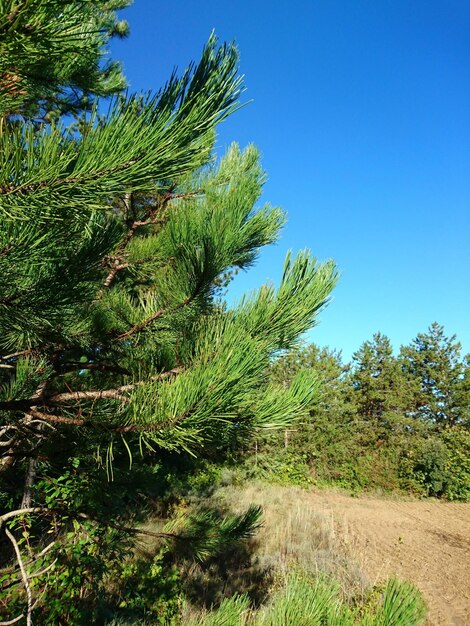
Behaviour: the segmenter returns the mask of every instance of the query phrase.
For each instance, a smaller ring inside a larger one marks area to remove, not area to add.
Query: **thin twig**
[[[156,532],[140,529],[136,527],[132,527],[116,524],[109,522],[103,521],[99,519],[89,515],[85,513],[79,513],[77,517],[98,523],[113,529],[118,530],[125,532],[129,534],[139,534],[149,536],[156,538],[161,538],[178,539],[180,536],[174,533]]]
[[[133,334],[141,331],[144,329],[154,321],[165,314],[169,312],[170,309],[160,309],[146,319],[142,322],[134,325],[132,328],[118,336],[116,340],[121,340],[126,339]]]
[[[24,613],[13,619],[8,621],[4,621],[0,622],[0,626],[11,626],[19,621],[24,618]]]
[[[17,427],[12,425],[7,425],[1,429],[0,430],[0,437],[1,437],[6,434],[9,430],[17,430]]]
[[[31,415],[45,421],[49,422],[53,424],[61,424],[75,426],[84,426],[90,423],[89,419],[79,418],[74,418],[63,416],[59,416],[51,414],[47,414],[39,411],[35,409],[30,411]]]
[[[142,322],[135,325],[129,330],[122,334],[117,337],[117,340],[121,340],[126,339],[133,334],[140,332],[148,326],[154,321],[160,317],[171,312],[175,312],[191,303],[191,301],[196,297],[194,295],[187,298],[183,301],[173,308],[161,309],[157,311]]]
[[[130,226],[128,231],[119,245],[116,253],[122,253],[126,248],[130,241],[134,236],[138,228],[142,226],[164,224],[165,218],[156,218],[155,215],[158,212],[163,212],[170,201],[177,199],[196,196],[198,192],[194,192],[179,194],[174,194],[174,185],[161,199],[158,205],[150,208],[142,219],[133,221]],[[122,263],[119,256],[116,256],[114,265],[107,275],[103,283],[103,288],[108,289],[119,271],[128,267],[130,263]],[[132,194],[128,193],[123,200],[129,213],[133,205],[132,198]]]
[[[28,578],[24,564],[21,555],[18,544],[15,538],[8,528],[5,528],[5,532],[7,536],[12,544],[16,554],[17,559],[21,572],[25,589],[27,594],[27,603],[26,622],[26,626],[32,626],[31,614],[32,610],[33,601],[31,588],[29,584]]]
[[[48,553],[57,543],[56,539],[46,546],[42,551],[35,555],[26,562],[26,566],[33,564]],[[15,572],[16,567],[14,565],[10,567],[0,569],[0,574],[3,575]]]
[[[29,575],[28,578],[30,580],[39,577],[43,575],[52,569],[55,565],[58,559],[56,558],[52,563],[45,567],[41,570],[37,570],[37,571]]]
[[[104,363],[97,363],[93,362],[89,363],[84,363],[77,361],[68,361],[60,365],[60,371],[63,372],[78,370],[92,370],[116,373],[124,375],[131,375],[131,371],[127,369],[117,365]]]
[[[15,517],[31,513],[51,513],[51,510],[43,507],[28,507],[10,511],[0,516],[0,529],[4,522]]]
[[[16,439],[16,435],[15,435],[7,441],[3,442],[0,442],[0,447],[9,447],[14,443]]]
[[[23,350],[25,351],[20,351],[3,356],[0,357],[0,360],[3,361],[9,360],[13,358],[30,354],[33,351],[29,350]]]

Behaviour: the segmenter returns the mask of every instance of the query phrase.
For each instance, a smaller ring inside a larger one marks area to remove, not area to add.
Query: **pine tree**
[[[37,0],[23,3],[12,0],[1,4],[2,52],[0,107],[3,116],[0,132],[0,446],[0,501],[5,511],[0,522],[21,564],[17,541],[7,525],[21,514],[31,513],[29,528],[42,528],[53,517],[52,533],[79,533],[83,522],[134,534],[137,529],[124,526],[103,470],[97,480],[93,457],[106,466],[111,478],[115,459],[125,453],[131,462],[146,451],[160,462],[169,452],[205,456],[250,436],[255,430],[284,427],[310,406],[315,389],[307,372],[300,372],[287,387],[267,381],[267,369],[273,355],[290,348],[313,323],[336,282],[334,263],[318,264],[307,251],[287,256],[278,290],[267,284],[232,308],[221,306],[216,297],[225,276],[252,265],[261,247],[275,241],[285,218],[281,209],[257,205],[264,179],[256,148],[232,146],[219,162],[212,158],[216,125],[237,109],[243,84],[237,73],[237,49],[232,45],[219,46],[212,34],[199,61],[178,77],[175,73],[157,95],[117,96],[110,102],[106,116],[96,97],[115,92],[124,85],[117,66],[99,64],[108,37],[126,30],[113,13],[127,2]],[[233,524],[225,524],[225,535],[247,534],[257,521],[253,510]],[[17,584],[25,583],[26,621],[30,623],[34,599],[30,584],[18,574]],[[30,533],[30,553],[45,546],[39,530]],[[96,511],[89,508],[93,491]]]
[[[364,419],[374,419],[380,421],[386,413],[394,412],[404,415],[410,402],[411,387],[409,382],[403,373],[397,360],[393,354],[393,349],[389,338],[379,332],[374,335],[372,340],[364,342],[353,355],[353,363],[351,377],[351,381],[354,392],[353,397],[360,416]]]
[[[75,0],[3,0],[0,7],[0,117],[10,117],[20,114],[38,121],[55,119],[62,114],[76,114],[90,107],[96,97],[119,93],[126,85],[119,62],[111,61],[103,62],[104,47],[111,36],[127,36],[128,28],[126,21],[117,19],[116,11],[129,5],[131,0],[98,0],[79,2]]]
[[[468,372],[468,365],[461,357],[461,344],[456,340],[456,336],[446,337],[443,326],[434,321],[426,333],[419,333],[409,346],[402,346],[400,353],[400,358],[403,370],[417,382],[417,386],[414,400],[415,408],[415,414],[420,418],[437,426],[468,425],[468,416],[470,401],[470,390]]]
[[[310,408],[311,414],[315,416],[321,413],[332,419],[333,415],[339,419],[344,418],[348,412],[347,405],[348,387],[347,374],[350,366],[343,364],[340,351],[326,347],[320,347],[314,344],[298,346],[284,354],[278,359],[274,361],[270,369],[270,376],[272,380],[287,387],[300,371],[310,371],[312,376],[316,379],[318,388],[314,403]]]

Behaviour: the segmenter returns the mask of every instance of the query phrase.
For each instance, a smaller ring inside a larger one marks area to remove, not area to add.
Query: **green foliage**
[[[243,467],[243,473],[245,478],[250,479],[261,479],[270,482],[282,485],[292,485],[307,488],[314,483],[307,460],[307,454],[281,448],[275,451],[271,449],[260,452],[254,456],[247,459]]]
[[[115,11],[128,5],[130,0],[96,0],[92,2],[77,2],[73,0],[32,0],[24,3],[14,0],[3,0],[0,7],[0,30],[1,34],[0,55],[0,115],[26,114],[38,118],[44,116],[48,119],[62,113],[79,111],[90,102],[93,95],[103,96],[121,91],[126,86],[119,63],[111,61],[101,64],[103,49],[111,36],[124,37],[127,33],[127,23],[118,20]]]
[[[435,496],[440,496],[445,492],[448,480],[447,469],[449,461],[448,451],[446,446],[440,439],[432,438],[423,442],[417,450],[413,452],[415,456],[413,460],[412,471],[413,480],[425,491],[426,495]]]
[[[466,430],[456,427],[437,434],[433,433],[409,451],[401,460],[399,469],[401,482],[404,487],[432,496],[444,496],[451,500],[457,500],[470,501],[470,433]]]
[[[261,611],[256,622],[261,626],[277,626],[283,624],[305,624],[305,626],[315,626],[324,622],[333,623],[338,607],[337,597],[339,589],[332,581],[318,579],[313,583],[300,577],[293,576],[284,589],[277,593],[267,607]]]
[[[386,584],[379,602],[367,610],[362,621],[363,626],[403,626],[406,624],[422,624],[424,620],[426,612],[426,605],[418,590],[409,582],[400,582],[395,579],[391,579]]]
[[[403,347],[399,358],[395,357],[389,339],[378,332],[354,354],[352,365],[343,365],[340,353],[313,345],[296,347],[271,363],[269,375],[277,384],[288,386],[299,372],[310,372],[320,387],[308,415],[303,417],[286,435],[260,436],[255,454],[252,446],[244,466],[248,475],[286,484],[305,485],[314,482],[319,485],[334,484],[353,491],[376,490],[381,492],[406,491],[421,495],[467,500],[470,481],[468,466],[470,459],[466,418],[470,405],[467,394],[468,362],[459,358],[458,345],[454,339],[446,340],[441,327],[434,325],[432,330],[441,344],[439,361],[436,356],[433,367],[441,367],[441,381],[447,379],[449,387],[444,395],[431,385],[423,392],[422,382],[428,369],[417,361],[413,373],[403,355],[412,355],[411,348]],[[440,405],[441,415],[453,413],[453,417],[444,421],[429,419],[428,408]],[[443,428],[444,423],[455,426]],[[426,359],[432,359],[428,350]],[[441,365],[447,361],[447,370]],[[448,371],[446,379],[442,371]]]
[[[446,487],[446,497],[452,500],[459,500],[470,501],[470,432],[464,429],[454,428],[443,432],[441,436],[442,440],[447,447],[448,451],[447,469],[448,479]]]
[[[117,613],[130,619],[142,621],[147,618],[152,620],[152,624],[168,624],[172,618],[179,614],[181,601],[180,596],[180,575],[177,569],[169,563],[163,550],[152,557],[148,556],[139,559],[131,558],[124,562],[121,567],[112,572],[113,576],[111,583],[114,594],[112,605],[118,607]]]
[[[379,420],[383,418],[384,413],[399,412],[404,413],[409,403],[409,398],[411,391],[411,383],[404,374],[397,360],[393,355],[393,350],[390,340],[380,333],[376,333],[371,341],[365,341],[353,356],[353,366],[351,376],[351,383],[354,391],[353,400],[357,408],[358,413],[362,418]]]
[[[427,333],[419,333],[410,346],[401,347],[400,358],[404,370],[416,379],[417,385],[415,404],[415,412],[418,417],[425,420],[438,427],[458,425],[468,426],[468,414],[470,402],[470,390],[467,363],[460,358],[461,346],[456,340],[456,336],[446,337],[444,333],[444,328],[435,322],[430,327]]]
[[[37,541],[40,529],[44,536],[40,557],[28,561],[27,570],[30,577],[32,592],[42,601],[38,604],[36,615],[38,622],[47,626],[62,623],[87,624],[96,614],[96,607],[101,603],[104,592],[103,580],[107,575],[123,558],[130,546],[116,541],[119,535],[116,531],[100,527],[89,521],[78,521],[63,516],[59,518],[54,518],[41,529],[34,525],[31,518],[19,518],[10,528],[17,536],[21,530],[21,538],[18,542],[19,547],[31,550]],[[2,604],[11,611],[21,613],[21,608],[27,601],[22,579],[17,568],[13,567],[0,572],[0,587],[2,591]],[[55,542],[49,541],[44,549],[45,538],[56,536]]]
[[[47,586],[44,590],[41,604],[37,612],[38,618],[47,626],[59,623],[87,624],[95,615],[95,607],[102,601],[103,587],[103,578],[115,564],[116,560],[120,563],[123,556],[123,547],[119,546],[119,554],[115,554],[117,533],[102,530],[91,524],[76,525],[66,533],[52,574],[49,578]]]
[[[243,596],[236,596],[224,600],[218,610],[212,613],[208,613],[188,622],[188,626],[243,626],[248,623],[246,618],[249,608],[249,602],[247,598]]]
[[[227,550],[241,540],[246,540],[253,536],[260,524],[261,511],[260,507],[250,506],[242,515],[228,515],[222,516],[214,510],[203,508],[186,513],[172,520],[165,528],[165,532],[169,533],[174,536],[174,552],[177,559],[188,559],[201,563],[213,556],[217,555]]]

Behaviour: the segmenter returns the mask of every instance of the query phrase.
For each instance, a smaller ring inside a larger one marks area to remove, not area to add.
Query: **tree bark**
[[[30,459],[26,475],[24,488],[22,500],[20,508],[30,508],[32,500],[32,488],[35,482],[37,470],[38,459],[34,457]]]

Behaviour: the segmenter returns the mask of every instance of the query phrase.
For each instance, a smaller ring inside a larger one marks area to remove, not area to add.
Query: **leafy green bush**
[[[138,558],[130,558],[119,568],[113,573],[112,587],[114,591],[112,606],[118,606],[120,616],[124,619],[138,619],[140,624],[147,617],[153,625],[166,624],[179,613],[180,603],[180,576],[176,567],[172,566],[166,557],[165,550],[160,550],[156,555]]]
[[[470,431],[463,428],[454,428],[442,432],[440,436],[448,451],[446,467],[447,475],[447,482],[445,488],[445,496],[451,500],[457,500],[470,501]]]
[[[272,449],[247,458],[243,468],[246,479],[260,479],[283,485],[292,485],[306,488],[310,486],[314,483],[308,463],[308,454],[289,449],[282,448],[280,449]]]
[[[409,484],[416,486],[426,495],[431,496],[439,496],[444,494],[448,478],[448,451],[446,446],[441,440],[434,438],[425,441],[414,450],[410,451],[408,458],[410,462],[408,463],[409,479]]]
[[[257,453],[246,453],[241,466],[247,479],[256,478],[279,484],[308,487],[314,484],[321,486],[335,485],[352,491],[406,492],[421,496],[440,497],[451,500],[470,501],[470,431],[461,426],[440,430],[406,417],[391,414],[379,425],[369,421],[351,420],[342,421],[338,416],[314,415],[307,421],[300,423],[289,439],[287,449],[283,436],[279,434],[260,442]]]
[[[450,500],[470,501],[470,432],[461,427],[456,427],[440,432],[434,433],[427,439],[421,441],[414,448],[410,448],[401,460],[399,469],[401,486],[421,494],[428,496],[444,497]]]

